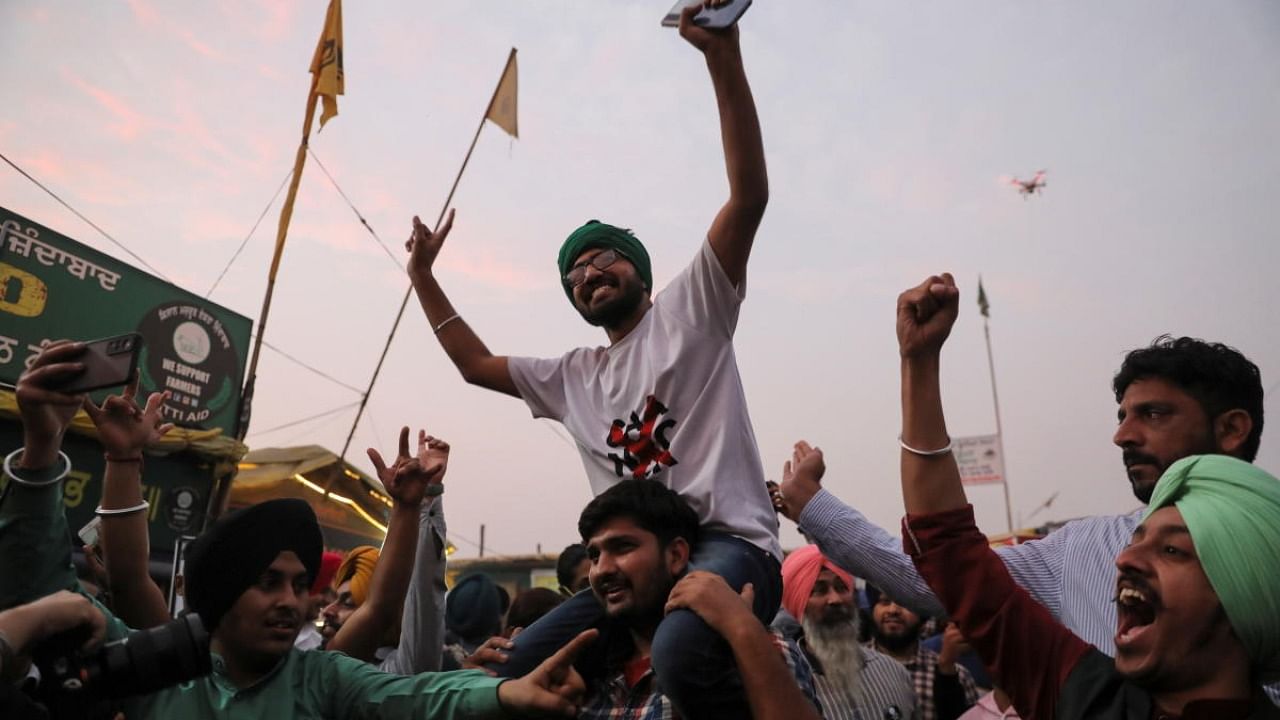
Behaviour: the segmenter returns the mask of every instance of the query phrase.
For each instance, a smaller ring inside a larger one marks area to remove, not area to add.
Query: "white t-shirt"
[[[578,348],[557,359],[513,357],[508,361],[511,378],[534,415],[559,420],[575,438],[595,495],[626,478],[658,480],[688,500],[705,528],[736,535],[781,558],[777,520],[766,491],[764,473],[747,408],[732,342],[745,287],[734,288],[709,243],[705,241],[693,262],[655,298],[653,306],[630,333],[612,347]]]

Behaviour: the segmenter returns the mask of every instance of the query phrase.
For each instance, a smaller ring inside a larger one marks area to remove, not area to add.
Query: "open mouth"
[[[628,589],[626,585],[622,583],[609,583],[599,587],[598,592],[599,596],[607,602],[617,602],[623,598]]]
[[[1157,599],[1151,591],[1124,585],[1119,590],[1116,598],[1118,623],[1117,622],[1116,646],[1122,648],[1130,645],[1135,641],[1155,622],[1158,612]]]

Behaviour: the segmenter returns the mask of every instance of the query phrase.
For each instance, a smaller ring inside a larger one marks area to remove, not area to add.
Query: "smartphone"
[[[85,367],[84,371],[56,389],[62,393],[73,394],[120,386],[127,384],[136,370],[139,356],[143,343],[142,337],[137,332],[85,342],[85,351],[78,359]]]
[[[85,545],[90,545],[97,546],[99,537],[99,529],[101,522],[101,518],[96,516],[85,525],[78,531],[78,535]]]
[[[726,28],[736,23],[751,5],[753,0],[731,0],[720,6],[701,10],[694,18],[694,23],[699,26],[714,29],[721,29]],[[661,23],[663,27],[678,27],[682,11],[687,7],[703,5],[705,0],[679,0],[675,5],[664,17]]]

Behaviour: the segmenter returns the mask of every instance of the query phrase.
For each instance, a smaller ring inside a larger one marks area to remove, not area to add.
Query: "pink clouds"
[[[475,252],[445,254],[437,261],[446,271],[463,275],[472,280],[501,289],[525,291],[542,287],[547,284],[547,277],[553,276],[553,273],[534,273],[526,268],[512,264],[501,258],[498,253],[490,250]]]
[[[121,140],[130,141],[135,140],[145,126],[152,124],[148,119],[134,109],[121,98],[104,89],[90,83],[64,67],[62,73],[63,79],[94,100],[117,120],[106,127],[109,131]]]

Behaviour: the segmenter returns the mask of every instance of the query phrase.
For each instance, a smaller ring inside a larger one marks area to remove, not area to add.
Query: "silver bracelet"
[[[442,329],[450,323],[460,318],[460,314],[456,313],[442,321],[441,323],[434,327],[433,332],[434,334],[438,334]]]
[[[901,434],[897,438],[902,449],[918,456],[927,457],[940,456],[952,452],[953,448],[953,441],[949,436],[945,446],[935,450],[922,450],[911,447],[905,443]]]
[[[5,475],[20,485],[28,487],[47,487],[58,483],[68,476],[71,469],[71,463],[67,455],[63,451],[58,451],[58,457],[62,462],[63,466],[60,472],[54,471],[51,477],[34,480],[20,478],[13,466],[14,461],[24,452],[24,448],[19,448],[5,457],[3,464],[3,471]],[[47,470],[38,472],[42,474],[48,474]]]
[[[147,510],[150,506],[148,502],[144,500],[140,504],[126,508],[110,509],[105,509],[99,505],[94,511],[94,514],[100,517],[127,515]]]

